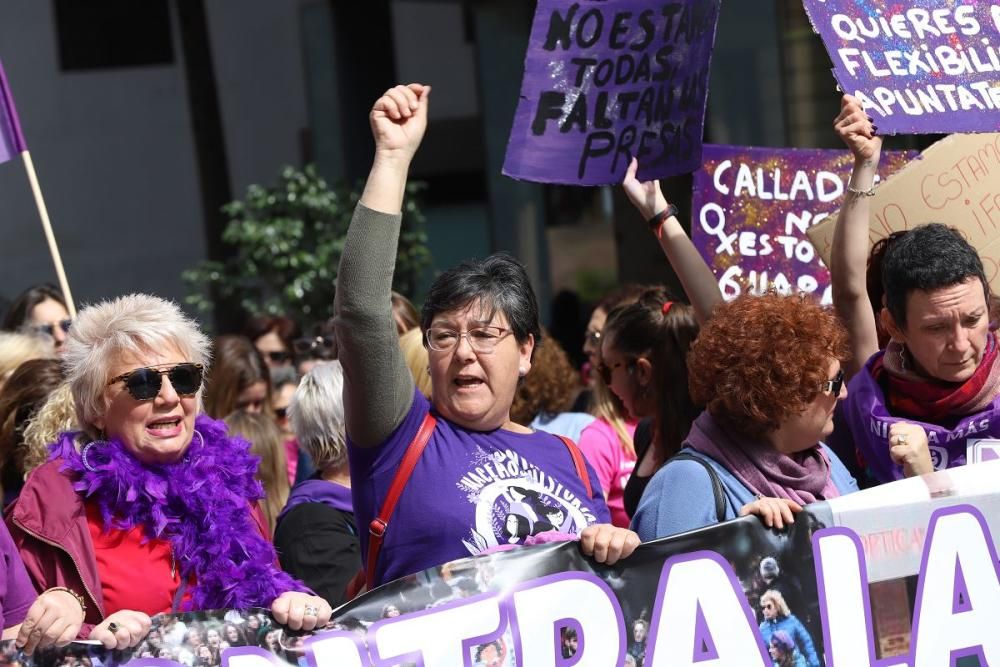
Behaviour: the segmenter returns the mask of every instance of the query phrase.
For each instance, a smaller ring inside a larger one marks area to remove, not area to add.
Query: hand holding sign
[[[858,161],[877,160],[881,150],[882,140],[876,133],[877,129],[872,120],[863,110],[859,101],[851,95],[844,95],[841,102],[841,111],[834,121],[834,129]]]

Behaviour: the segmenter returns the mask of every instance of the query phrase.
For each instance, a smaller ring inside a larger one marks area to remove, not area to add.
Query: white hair
[[[326,470],[342,466],[347,460],[344,406],[342,395],[344,382],[342,366],[338,360],[318,364],[304,376],[296,390],[288,409],[292,427],[300,446],[306,450],[318,470]]]
[[[103,414],[107,407],[104,400],[104,393],[111,376],[111,368],[125,355],[139,356],[171,346],[175,347],[187,361],[202,364],[208,371],[210,340],[201,332],[197,323],[182,312],[176,303],[158,297],[142,294],[132,294],[91,305],[80,311],[69,332],[62,356],[73,397],[80,427],[93,431],[93,422]]]

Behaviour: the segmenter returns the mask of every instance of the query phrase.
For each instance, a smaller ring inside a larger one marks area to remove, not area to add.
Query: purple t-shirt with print
[[[0,578],[0,628],[8,628],[22,623],[28,610],[35,600],[37,595],[5,523],[0,521],[0,555],[4,569],[3,574]]]
[[[525,538],[550,529],[578,535],[587,525],[611,521],[596,474],[588,464],[587,468],[593,495],[588,497],[566,445],[554,435],[539,431],[526,435],[499,429],[488,432],[469,431],[439,417],[434,431],[403,492],[385,534],[376,571],[375,586],[455,559],[475,555],[500,544],[522,544]],[[366,450],[349,444],[351,478],[357,526],[368,526],[380,508],[406,450],[430,408],[427,398],[416,391],[413,404],[402,422],[383,444]],[[361,539],[363,553],[367,557],[368,539]]]
[[[884,353],[880,351],[871,357],[865,365],[848,383],[848,397],[839,405],[835,414],[835,429],[827,443],[855,473],[865,472],[878,483],[890,482],[903,478],[903,468],[892,461],[889,452],[889,427],[896,422],[905,422],[919,425],[927,432],[929,449],[934,467],[937,471],[966,464],[967,439],[1000,437],[1000,396],[996,397],[988,407],[980,412],[950,418],[947,423],[933,424],[913,418],[895,416],[889,412],[882,387],[872,375],[873,364]]]

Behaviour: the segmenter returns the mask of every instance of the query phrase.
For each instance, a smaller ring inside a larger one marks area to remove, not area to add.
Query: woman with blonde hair
[[[820,667],[820,662],[816,652],[813,640],[808,631],[801,622],[791,611],[781,592],[773,589],[761,594],[760,603],[764,619],[760,625],[760,632],[765,646],[770,646],[772,637],[779,633],[784,633],[792,640],[809,667]]]
[[[204,370],[209,362],[209,340],[176,304],[149,295],[133,294],[84,308],[74,323],[62,355],[82,432],[63,433],[51,448],[51,460],[33,471],[5,519],[36,590],[66,589],[60,605],[68,616],[57,637],[93,639],[110,648],[135,647],[149,631],[152,615],[211,609],[268,606],[275,618],[293,629],[323,627],[332,615],[330,606],[280,569],[258,505],[262,493],[255,476],[258,461],[244,441],[229,437],[225,425],[200,414]],[[46,622],[52,610],[41,609],[24,620],[27,627]]]
[[[0,390],[2,390],[6,382],[18,367],[29,360],[53,358],[54,354],[51,345],[47,345],[43,339],[29,334],[9,332],[0,332]]]
[[[348,582],[360,571],[362,565],[353,508],[344,421],[343,386],[343,371],[339,361],[332,361],[315,367],[302,379],[289,407],[292,426],[301,447],[309,454],[316,466],[316,474],[294,487],[285,508],[279,517],[274,539],[283,569],[301,579],[334,607],[345,601]]]
[[[49,459],[49,444],[57,440],[60,433],[80,430],[71,389],[69,382],[64,382],[51,393],[28,423],[24,431],[23,447],[24,451],[22,464],[25,476]]]
[[[229,428],[230,435],[241,437],[249,442],[251,454],[260,458],[256,476],[263,486],[265,497],[261,506],[267,520],[270,534],[274,533],[277,518],[288,498],[290,489],[285,449],[281,433],[273,419],[263,414],[255,414],[238,411],[230,414],[224,420]]]

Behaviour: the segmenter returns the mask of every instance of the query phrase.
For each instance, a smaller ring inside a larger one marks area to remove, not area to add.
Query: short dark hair
[[[2,329],[8,331],[16,331],[26,324],[34,307],[43,302],[50,299],[56,301],[66,308],[66,303],[61,291],[51,284],[41,284],[32,287],[21,293],[10,306],[3,320]]]
[[[538,346],[542,338],[539,320],[537,299],[523,265],[506,253],[498,253],[481,260],[466,261],[444,272],[433,283],[425,300],[421,315],[421,328],[425,331],[430,327],[435,316],[441,313],[458,309],[479,301],[491,317],[498,311],[504,314],[518,343],[525,343],[530,335]]]
[[[983,286],[985,299],[989,302],[989,288],[982,261],[977,252],[956,229],[937,223],[931,223],[916,227],[895,239],[887,248],[882,259],[882,280],[886,306],[898,325],[902,327],[906,324],[906,305],[908,295],[914,290],[931,291],[960,284],[972,278],[978,278]]]

